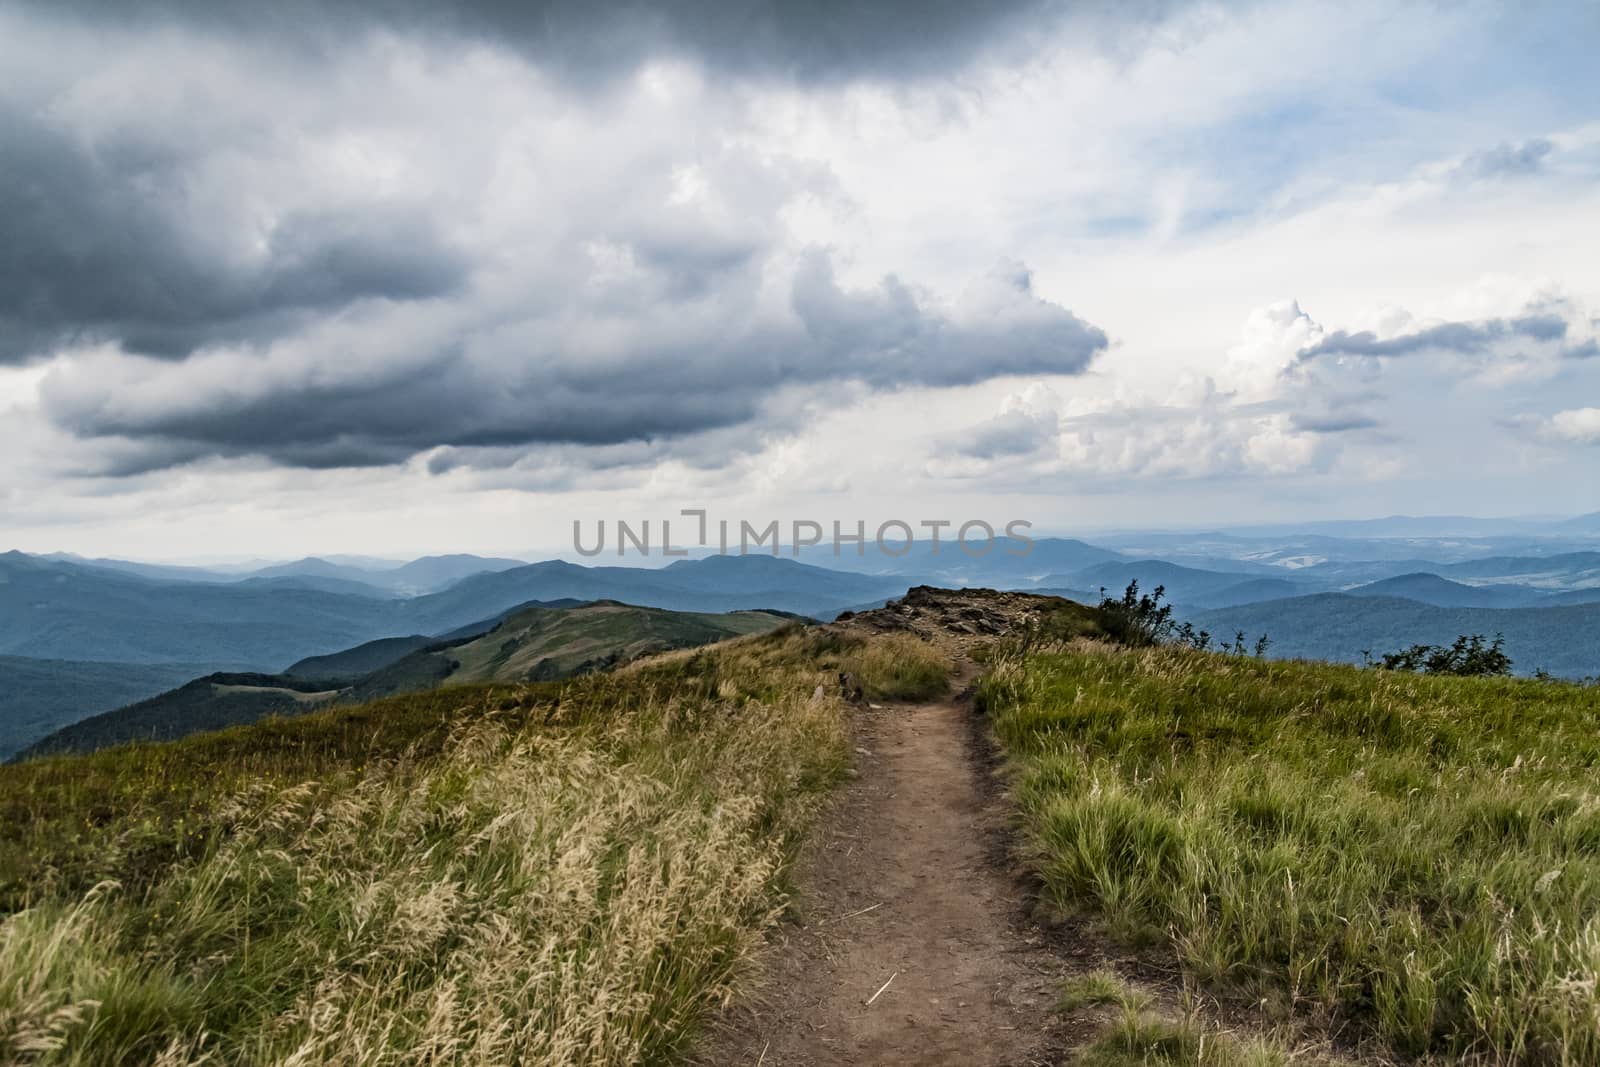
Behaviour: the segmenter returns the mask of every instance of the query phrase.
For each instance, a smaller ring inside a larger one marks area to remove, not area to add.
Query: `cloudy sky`
[[[525,551],[569,543],[573,519],[662,516],[696,505],[733,518],[1025,518],[1052,532],[1422,513],[1571,514],[1600,509],[1600,12],[1595,3],[1134,3],[689,0],[668,4],[468,0],[446,16],[424,0],[283,3],[19,4],[0,4],[0,547],[162,558],[350,552]]]

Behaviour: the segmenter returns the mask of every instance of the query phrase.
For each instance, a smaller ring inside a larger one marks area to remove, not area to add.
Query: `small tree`
[[[1212,636],[1207,630],[1196,630],[1192,623],[1185,621],[1176,630],[1176,640],[1181,644],[1185,644],[1194,649],[1203,651],[1210,648]]]
[[[1449,646],[1417,644],[1407,649],[1382,655],[1380,666],[1385,669],[1458,676],[1502,676],[1511,674],[1512,660],[1503,652],[1504,638],[1498,633],[1490,643],[1481,635],[1461,635]]]
[[[1172,605],[1161,603],[1165,593],[1164,586],[1158,585],[1152,594],[1141,594],[1136,579],[1129,583],[1120,599],[1107,596],[1105,589],[1101,588],[1102,600],[1099,606],[1102,627],[1113,640],[1132,646],[1147,646],[1157,644],[1171,636],[1175,628],[1172,618]]]

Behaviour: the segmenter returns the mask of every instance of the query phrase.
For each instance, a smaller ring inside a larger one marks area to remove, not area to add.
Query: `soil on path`
[[[1004,805],[993,785],[989,756],[974,723],[969,693],[947,701],[864,708],[856,719],[857,773],[803,855],[796,874],[802,922],[783,926],[752,991],[732,1008],[699,1060],[705,1064],[820,1065],[828,1064],[1015,1065],[1058,1063],[1068,1038],[1055,1008],[1063,978],[1077,968],[1028,916],[1026,887],[1006,869],[1003,842],[1008,838]],[[958,686],[971,676],[970,665],[958,676]]]

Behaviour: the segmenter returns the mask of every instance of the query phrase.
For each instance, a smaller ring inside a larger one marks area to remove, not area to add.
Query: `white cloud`
[[[1561,411],[1550,417],[1544,425],[1547,436],[1561,442],[1582,445],[1600,445],[1600,408],[1587,407]]]

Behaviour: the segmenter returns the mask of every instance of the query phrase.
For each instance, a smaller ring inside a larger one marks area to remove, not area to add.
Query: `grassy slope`
[[[1117,935],[1175,952],[1186,974],[1284,1016],[1347,1023],[1388,1049],[1447,1062],[1600,1063],[1600,799],[1593,784],[1600,761],[1600,690],[1509,680],[1437,679],[1307,663],[1264,662],[1170,649],[1123,651],[1081,645],[1062,653],[1001,656],[981,689],[984,703],[1015,764],[1015,791],[1048,892],[1063,911],[1095,914]]]
[[[492,681],[511,682],[547,681],[612,668],[646,655],[699,646],[734,637],[773,630],[791,621],[776,614],[758,611],[711,614],[671,611],[603,601],[563,608],[530,607],[514,613],[488,633],[474,639],[413,652],[358,681],[344,697],[347,702],[373,699],[445,685],[479,684]]]
[[[492,633],[442,654],[460,664],[448,679],[454,684],[502,680],[549,680],[625,662],[647,654],[701,645],[732,637],[774,630],[790,620],[765,612],[740,612],[724,614],[683,613],[606,601],[565,610],[535,608],[513,615]]]
[[[565,683],[447,689],[188,738],[0,768],[0,902],[14,913],[0,923],[0,1062],[110,1064],[212,1055],[219,1063],[664,1062],[681,1050],[701,1012],[724,994],[738,961],[782,905],[784,871],[795,844],[849,757],[840,703],[812,692],[844,669],[884,686],[864,645],[834,635],[794,628]],[[936,660],[931,648],[906,646],[904,654]]]

